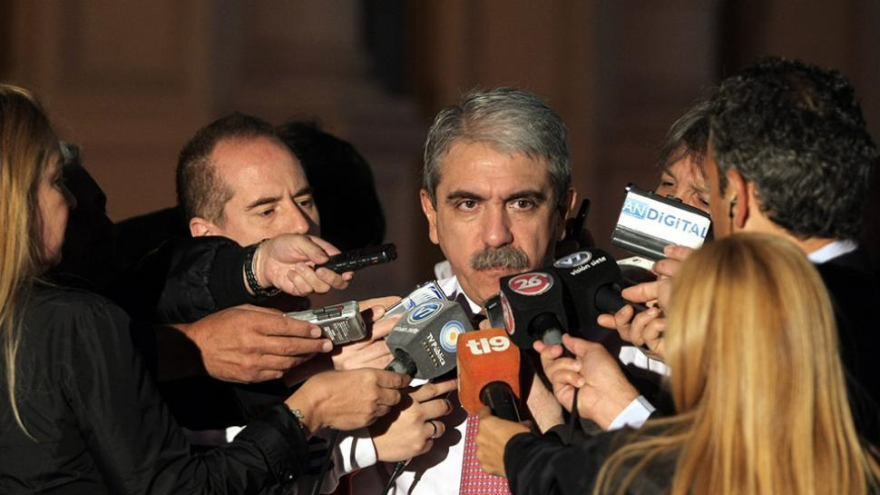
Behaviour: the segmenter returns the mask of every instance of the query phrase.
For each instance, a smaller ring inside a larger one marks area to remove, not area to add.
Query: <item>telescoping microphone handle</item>
[[[510,421],[520,422],[521,420],[517,405],[516,398],[509,384],[502,381],[497,381],[486,384],[480,392],[480,398],[481,402],[490,408],[494,416]]]
[[[395,356],[394,360],[385,367],[385,371],[390,371],[401,374],[412,376],[415,374],[415,367],[411,360],[405,360]]]
[[[620,310],[624,305],[631,305],[637,313],[647,310],[647,306],[629,301],[623,298],[619,291],[615,290],[612,286],[606,285],[597,290],[594,301],[596,308],[605,313],[609,313],[613,314]]]

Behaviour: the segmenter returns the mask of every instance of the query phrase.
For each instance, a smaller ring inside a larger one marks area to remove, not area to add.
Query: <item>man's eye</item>
[[[259,216],[264,217],[268,217],[272,215],[275,211],[275,208],[271,208],[269,209],[263,210],[259,212]]]
[[[467,211],[475,209],[477,206],[477,202],[474,200],[463,200],[456,204],[457,209],[463,210]]]
[[[310,208],[314,205],[314,201],[312,197],[310,195],[309,197],[299,198],[300,199],[295,199],[295,202],[299,207],[304,208]]]
[[[521,210],[528,210],[532,209],[536,207],[536,203],[534,201],[526,199],[520,199],[513,201],[511,205],[516,209]]]

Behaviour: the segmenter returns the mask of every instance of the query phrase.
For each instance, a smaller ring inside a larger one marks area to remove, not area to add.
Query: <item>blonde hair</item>
[[[629,444],[612,454],[600,472],[594,493],[621,493],[653,461],[661,458],[672,459],[675,470],[669,493],[673,495],[698,494],[729,495],[766,495],[783,493],[801,495],[837,493],[866,494],[880,477],[877,460],[860,445],[848,402],[830,299],[816,270],[797,247],[778,236],[744,233],[713,242],[693,254],[683,265],[675,280],[668,316],[666,355],[671,371],[669,386],[679,415],[646,423]]]
[[[14,417],[19,426],[27,433],[20,415],[16,399],[16,357],[20,342],[21,324],[17,317],[17,311],[26,301],[31,283],[44,267],[41,220],[39,215],[37,193],[40,179],[49,163],[49,159],[57,148],[57,138],[39,103],[28,90],[0,83],[0,194],[2,198],[0,204],[0,257],[0,337],[5,368],[5,382]]]

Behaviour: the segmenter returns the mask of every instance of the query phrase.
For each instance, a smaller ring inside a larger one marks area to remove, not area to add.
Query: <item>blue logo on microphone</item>
[[[408,317],[408,321],[412,324],[431,318],[435,314],[441,310],[441,304],[434,302],[428,302],[430,303],[425,303],[413,309]]]

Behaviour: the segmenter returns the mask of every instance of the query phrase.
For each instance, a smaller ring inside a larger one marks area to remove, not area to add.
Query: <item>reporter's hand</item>
[[[533,378],[526,400],[526,405],[537,427],[542,433],[547,431],[553,427],[564,423],[562,408],[552,392],[548,390],[540,378],[536,374]]]
[[[520,433],[529,432],[529,428],[521,423],[503,420],[492,415],[489,407],[484,406],[479,413],[480,420],[478,433],[476,439],[477,451],[476,456],[484,471],[497,476],[506,477],[506,473],[504,465],[504,453],[506,446],[512,437]]]
[[[372,424],[376,419],[388,413],[401,399],[401,389],[406,387],[412,378],[408,376],[384,370],[363,369],[350,371],[330,371],[318,374],[307,380],[285,403],[290,409],[299,409],[304,415],[304,424],[311,433],[325,427],[346,431],[356,429]]]
[[[353,272],[338,274],[330,269],[314,267],[327,261],[331,256],[341,252],[331,244],[315,236],[296,234],[281,234],[262,243],[258,248],[254,256],[254,272],[260,287],[275,287],[293,296],[306,296],[312,293],[325,293],[333,289],[341,290],[347,288],[349,282],[353,277]]]
[[[612,422],[640,393],[630,384],[615,360],[602,345],[567,335],[563,335],[563,343],[576,359],[562,357],[562,348],[558,346],[547,346],[540,342],[535,342],[535,348],[541,355],[542,365],[553,386],[555,395],[562,405],[567,408],[572,404],[574,389],[579,389],[578,398],[578,416],[595,421],[602,428],[607,430]]]
[[[659,276],[658,280],[635,285],[623,290],[621,296],[630,301],[640,303],[654,302],[652,309],[636,314],[631,305],[626,305],[613,315],[605,314],[599,316],[597,322],[603,327],[616,330],[622,339],[638,346],[644,346],[657,356],[662,357],[664,352],[663,335],[667,325],[665,316],[662,310],[668,305],[672,286],[672,279],[679,269],[681,262],[693,252],[693,248],[672,245],[665,247],[664,252],[668,257],[655,263],[653,269]]]
[[[313,324],[284,317],[280,311],[254,306],[239,306],[217,312],[181,329],[188,338],[199,348],[205,370],[212,377],[225,381],[248,383],[259,382],[280,378],[287,370],[302,363],[317,353],[329,352],[332,348],[331,342],[321,337],[321,330]]]
[[[332,354],[333,368],[337,370],[348,370],[364,368],[382,369],[392,361],[393,357],[384,339],[390,332],[400,318],[399,316],[392,317],[379,321],[385,315],[385,308],[380,305],[375,305],[363,312],[364,320],[368,329],[368,336],[363,340],[336,347]]]
[[[452,412],[448,401],[442,396],[456,389],[457,382],[454,378],[446,381],[425,384],[404,394],[399,405],[369,428],[376,450],[379,462],[395,462],[411,459],[426,452],[432,448],[434,441],[445,433],[445,423],[435,420]]]

